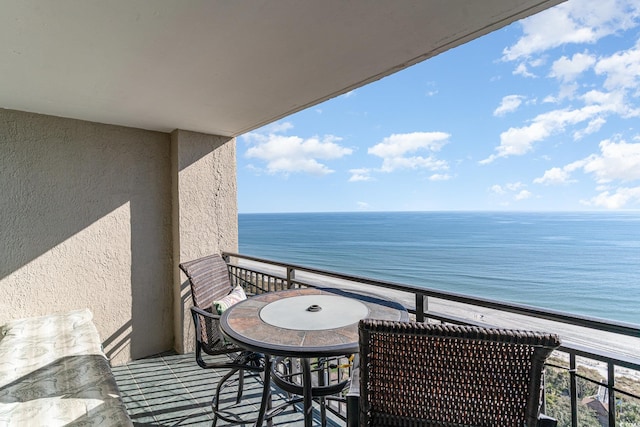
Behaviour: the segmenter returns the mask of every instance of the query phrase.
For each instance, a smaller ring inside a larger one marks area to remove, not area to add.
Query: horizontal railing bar
[[[639,370],[640,366],[637,359],[633,359],[621,354],[613,353],[594,348],[586,347],[571,343],[563,343],[558,349],[558,351],[575,354],[578,356],[607,363],[612,363],[616,366],[622,367],[635,370]],[[444,314],[429,312],[425,314],[427,318],[434,319],[442,322],[481,327],[495,327],[494,325],[490,325],[483,323]]]
[[[489,325],[485,323],[480,322],[476,322],[472,320],[449,315],[447,314],[436,312],[430,311],[425,312],[425,318],[437,320],[441,322],[470,326],[485,327],[485,328],[496,327],[493,325]]]
[[[640,369],[637,358],[632,358],[622,354],[614,353],[600,349],[583,346],[572,343],[563,343],[558,349],[558,351],[575,354],[578,356],[607,363],[612,363],[616,366],[637,370]],[[444,322],[471,326],[486,327],[496,327],[496,326],[448,315],[442,313],[428,312],[424,314],[428,318]]]
[[[613,391],[614,390],[616,394],[623,394],[629,397],[637,399],[640,399],[640,395],[636,395],[627,391],[620,389],[616,387],[613,387]]]
[[[236,253],[226,252],[223,255],[262,263],[329,277],[359,283],[372,285],[404,292],[419,293],[431,297],[503,311],[579,326],[634,337],[640,337],[640,325],[624,322],[615,321],[588,316],[566,313],[560,311],[540,308],[523,304],[513,303],[449,292],[386,281],[351,275],[325,270],[285,263]]]
[[[634,370],[640,370],[640,366],[637,358],[635,359],[621,354],[608,352],[603,350],[584,346],[572,343],[563,343],[557,350],[574,354],[578,356],[607,363],[612,363],[617,366]]]
[[[610,388],[616,392],[621,393],[633,398],[640,399],[640,395],[637,395],[633,393],[617,387],[609,387],[605,384],[595,379],[586,376],[581,374],[576,371],[572,373],[576,376],[575,377],[592,383],[593,384]],[[572,370],[565,366],[561,366],[553,363],[545,363],[545,366],[563,370],[569,372]]]
[[[623,354],[609,352],[605,350],[584,346],[573,343],[563,343],[557,350],[568,353],[572,353],[578,356],[607,363],[612,363],[616,366],[627,368],[635,370],[640,370],[639,359],[630,357]],[[442,322],[489,328],[497,326],[449,315],[443,313],[431,312],[426,312],[425,315],[427,318],[437,320]]]

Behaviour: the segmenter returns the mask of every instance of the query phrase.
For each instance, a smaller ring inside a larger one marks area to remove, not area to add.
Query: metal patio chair
[[[556,420],[540,415],[542,377],[545,360],[560,343],[557,335],[532,332],[459,326],[432,325],[424,323],[379,321],[366,319],[359,322],[360,367],[359,426],[488,426],[515,427],[554,426]]]
[[[264,355],[252,352],[237,346],[225,340],[219,328],[219,322],[220,316],[215,309],[214,302],[221,300],[233,290],[233,285],[231,281],[227,264],[220,255],[215,254],[190,261],[182,263],[179,266],[189,280],[193,302],[191,313],[194,321],[196,345],[195,356],[197,364],[204,369],[228,369],[228,372],[219,380],[212,402],[214,417],[212,425],[215,427],[218,418],[233,424],[243,424],[253,422],[263,417],[270,400],[270,389],[263,390],[262,404],[257,418],[249,420],[242,419],[220,408],[220,394],[231,378],[237,373],[238,389],[236,399],[236,405],[242,400],[245,373],[269,375],[266,371]],[[229,360],[220,362],[209,362],[204,360],[203,352],[210,356],[223,355],[229,355]]]

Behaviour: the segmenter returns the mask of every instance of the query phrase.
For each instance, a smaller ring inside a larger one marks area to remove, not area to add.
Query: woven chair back
[[[495,426],[510,427],[535,426],[539,413],[541,390],[541,377],[546,359],[561,342],[556,335],[521,331],[438,325],[410,322],[391,322],[366,319],[360,322],[360,426]]]
[[[215,254],[190,261],[182,263],[178,266],[186,275],[189,281],[193,301],[193,305],[211,314],[213,302],[222,298],[228,294],[232,288],[227,264],[220,255]],[[217,318],[206,317],[194,313],[194,320],[199,321],[201,334],[197,338],[204,351],[210,355],[234,351],[236,347],[224,342],[219,327]]]
[[[222,298],[229,293],[232,287],[227,264],[220,255],[216,254],[179,264],[181,268],[189,280],[193,302],[195,306],[204,310],[209,310],[213,302]]]

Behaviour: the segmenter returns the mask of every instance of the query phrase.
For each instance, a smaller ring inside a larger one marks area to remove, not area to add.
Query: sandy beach
[[[530,330],[557,333],[561,338],[563,345],[581,348],[596,353],[604,353],[612,357],[623,360],[640,366],[640,337],[633,337],[586,328],[553,321],[526,316],[434,298],[428,298],[428,311],[467,320],[480,326]],[[332,278],[296,271],[296,279],[305,282],[317,285],[376,294],[401,303],[410,309],[415,308],[415,300],[413,294],[369,285],[365,285],[346,280]],[[577,357],[577,363],[597,370],[605,379],[607,376],[607,364],[596,360]],[[240,265],[278,275],[283,275],[281,269],[241,259]],[[640,370],[630,369],[623,367],[615,367],[616,376],[624,376],[640,381]],[[568,359],[568,353],[556,352],[557,357]]]
[[[444,314],[460,319],[466,319],[475,324],[486,327],[493,327],[528,330],[555,333],[561,337],[563,345],[572,346],[577,346],[598,352],[610,353],[612,357],[624,359],[640,366],[640,337],[636,338],[542,319],[448,301],[434,298],[429,298],[428,303],[428,310],[435,313]],[[415,308],[415,303],[413,295],[377,287],[374,292],[402,303],[409,308]],[[606,379],[608,374],[607,364],[596,360],[577,357],[577,363],[596,370]],[[338,280],[330,280],[325,284],[346,289],[357,291],[365,286],[367,291],[372,292],[371,287]],[[623,367],[615,367],[616,376],[624,376],[640,381],[640,370],[634,370]],[[568,353],[556,351],[553,356],[568,360]]]

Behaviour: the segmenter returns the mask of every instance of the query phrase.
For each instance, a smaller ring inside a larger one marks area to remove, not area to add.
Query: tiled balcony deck
[[[185,355],[167,354],[131,362],[125,365],[112,368],[117,382],[130,416],[135,426],[211,426],[212,421],[211,402],[217,382],[224,372],[211,369],[202,369],[196,364],[194,354],[190,353]],[[246,378],[243,402],[233,409],[234,413],[250,417],[257,413],[260,402],[262,383],[256,378]],[[295,410],[290,405],[284,412],[273,419],[273,425],[281,427],[302,425],[303,419],[301,409]],[[235,402],[236,386],[231,386],[222,394],[222,403],[226,404]],[[277,405],[284,398],[284,394],[273,387],[273,405]],[[329,420],[328,427],[343,426],[343,422],[328,413]],[[224,426],[229,424],[219,419],[217,426]],[[319,411],[317,415],[315,425],[320,425]]]

